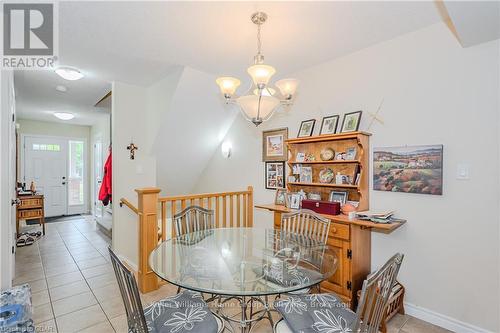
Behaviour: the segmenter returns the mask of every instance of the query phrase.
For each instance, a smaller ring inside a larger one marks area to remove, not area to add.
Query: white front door
[[[45,198],[44,202],[45,214],[46,217],[66,215],[68,212],[67,187],[68,179],[67,171],[68,161],[68,141],[60,138],[30,136],[26,136],[24,142],[24,181],[28,189],[33,180],[37,191],[43,194]]]

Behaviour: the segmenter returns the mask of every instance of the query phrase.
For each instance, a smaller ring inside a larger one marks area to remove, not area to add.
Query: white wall
[[[76,125],[68,124],[64,124],[56,122],[48,122],[36,120],[24,119],[18,119],[17,122],[19,125],[19,133],[23,134],[46,135],[66,137],[79,138],[84,138],[88,140],[90,135],[90,126]]]
[[[12,140],[11,126],[13,126],[11,117],[15,112],[15,108],[13,72],[2,70],[0,72],[0,138],[0,153],[2,157],[0,165],[0,291],[11,287],[14,270],[14,257],[12,254],[12,247],[14,243],[15,233],[15,212],[11,204],[11,199],[15,198],[14,190],[15,182],[14,177],[15,173],[14,169],[15,151],[11,149],[16,146]]]
[[[156,124],[160,129],[155,140],[154,151],[157,156],[158,167],[157,184],[162,189],[163,194],[174,195],[192,193],[192,190],[203,170],[232,124],[237,114],[233,109],[221,107],[221,101],[215,81],[215,76],[186,67],[180,71],[176,72],[149,88],[151,109],[158,111],[160,119]],[[155,131],[155,126],[150,126],[151,130]]]
[[[85,140],[86,148],[86,153],[85,157],[86,161],[85,168],[86,166],[85,178],[86,176],[84,194],[86,204],[85,211],[90,212],[91,188],[90,184],[91,182],[91,174],[90,170],[92,166],[90,157],[92,152],[91,146],[90,133],[91,127],[89,126],[66,124],[55,122],[49,122],[27,119],[18,119],[19,128],[18,133],[24,135],[29,134],[33,135],[54,136],[68,138],[76,138]],[[19,176],[22,176],[22,170]]]
[[[370,196],[372,209],[396,209],[399,216],[407,218],[409,223],[389,235],[373,233],[372,260],[373,269],[380,266],[393,253],[400,251],[406,255],[399,278],[407,289],[406,301],[425,310],[411,307],[412,313],[422,316],[429,313],[428,319],[455,330],[478,332],[481,328],[498,333],[499,296],[499,220],[497,214],[499,210],[499,116],[499,45],[498,41],[463,49],[443,23],[432,26],[297,73],[296,77],[301,81],[300,90],[296,103],[289,113],[276,115],[256,130],[253,125],[239,117],[225,138],[233,142],[233,156],[228,160],[223,159],[219,152],[215,153],[195,188],[195,192],[244,189],[248,184],[255,187],[255,203],[270,203],[275,193],[264,189],[264,165],[261,161],[261,130],[289,126],[290,137],[295,137],[301,120],[317,118],[315,134],[319,131],[320,121],[323,116],[359,110],[365,111],[360,129],[366,129],[369,119],[367,111],[375,112],[381,100],[385,99],[380,115],[385,120],[385,125],[375,124],[372,129],[372,146],[388,146],[430,144],[444,144],[444,196],[435,196],[371,191]],[[471,176],[470,181],[458,181],[455,176],[458,162],[470,164]],[[272,221],[269,213],[257,212],[255,224],[271,227]]]
[[[154,134],[148,126],[152,115],[148,108],[148,93],[147,88],[116,82],[112,86],[112,116],[113,172],[112,176],[113,196],[113,231],[112,244],[115,251],[132,265],[137,265],[138,255],[138,217],[126,207],[119,207],[119,198],[126,198],[137,206],[137,194],[134,190],[138,188],[156,186],[156,159],[151,154],[152,138]],[[129,158],[130,154],[126,147],[132,142],[140,148],[136,151],[134,161]]]

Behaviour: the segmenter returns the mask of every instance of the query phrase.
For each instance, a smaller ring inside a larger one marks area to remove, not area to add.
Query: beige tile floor
[[[15,285],[26,283],[31,284],[34,313],[34,321],[38,332],[51,333],[90,332],[88,333],[127,332],[127,322],[123,305],[107,251],[110,239],[98,231],[91,217],[87,216],[80,219],[46,224],[46,235],[33,245],[17,249]],[[407,315],[396,315],[389,324],[389,333],[443,333],[448,331]],[[144,306],[175,293],[177,289],[171,285],[165,285],[156,291],[141,295]],[[265,333],[272,332],[267,321],[260,321],[252,332]]]

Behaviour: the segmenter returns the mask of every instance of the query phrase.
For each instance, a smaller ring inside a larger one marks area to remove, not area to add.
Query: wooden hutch
[[[371,134],[363,132],[347,133],[291,139],[286,141],[289,152],[289,158],[288,163],[291,176],[294,165],[299,164],[312,167],[312,182],[288,182],[287,189],[291,192],[297,192],[302,189],[307,193],[313,192],[321,194],[321,200],[328,200],[331,190],[348,191],[348,201],[359,201],[358,211],[369,210],[369,156],[370,150],[369,141]],[[348,303],[354,306],[357,291],[362,288],[363,281],[371,271],[371,230],[389,233],[399,227],[402,223],[386,224],[379,224],[361,220],[349,220],[347,215],[323,215],[332,221],[329,233],[328,243],[336,252],[339,259],[338,268],[335,274],[321,285],[323,291],[336,293]],[[331,168],[333,172],[351,176],[351,184],[336,185],[334,179],[332,183],[320,183],[319,174],[323,168]],[[343,152],[350,148],[356,148],[356,154],[353,160],[334,160],[322,161],[319,154],[326,148],[332,148],[336,153]],[[280,205],[269,204],[267,205],[256,205],[256,208],[266,209],[274,212],[274,228],[280,228],[282,214],[292,211],[288,208]],[[297,153],[305,153],[314,155],[314,160],[305,162],[296,161]],[[359,181],[355,183],[356,173],[359,173]]]

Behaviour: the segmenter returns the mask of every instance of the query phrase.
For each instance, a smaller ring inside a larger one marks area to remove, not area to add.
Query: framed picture
[[[334,116],[323,117],[322,122],[319,135],[331,134],[335,134],[336,133],[339,120],[339,115],[332,115]]]
[[[288,139],[288,128],[281,128],[267,131],[263,131],[263,148],[262,159],[264,162],[269,161],[284,161],[288,159],[288,154],[287,147],[284,141]]]
[[[312,183],[312,167],[306,167],[302,166],[300,172],[300,182],[307,183]]]
[[[329,200],[331,202],[338,202],[342,205],[346,203],[348,198],[348,192],[344,191],[333,191],[330,193]]]
[[[288,202],[287,189],[285,188],[279,188],[276,190],[275,199],[275,205],[279,205],[288,206]]]
[[[410,146],[379,148],[374,148],[373,155],[373,190],[398,192],[439,195],[443,195],[443,145],[427,145],[423,146]]]
[[[347,148],[346,153],[345,160],[355,160],[357,151],[356,147],[349,147],[351,148]]]
[[[266,189],[276,189],[285,187],[285,162],[265,162],[265,185]]]
[[[287,207],[291,209],[300,209],[301,203],[301,195],[298,193],[289,193],[288,196],[288,205]]]
[[[341,129],[341,133],[352,132],[358,131],[361,119],[362,111],[357,111],[345,114],[344,115]]]
[[[300,127],[299,132],[297,136],[299,138],[303,137],[307,137],[312,136],[314,129],[315,121],[317,120],[313,119],[308,120],[302,121]]]

